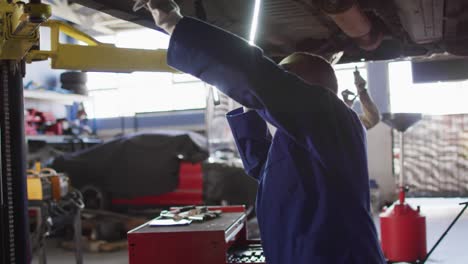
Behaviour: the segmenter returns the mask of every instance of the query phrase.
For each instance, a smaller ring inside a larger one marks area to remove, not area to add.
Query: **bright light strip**
[[[219,93],[216,87],[214,87],[212,88],[213,96],[213,101],[215,105],[219,105],[220,104],[220,100]]]
[[[258,22],[260,10],[261,0],[255,0],[254,12],[252,21],[250,34],[249,39],[249,43],[252,45],[254,45],[258,26]]]

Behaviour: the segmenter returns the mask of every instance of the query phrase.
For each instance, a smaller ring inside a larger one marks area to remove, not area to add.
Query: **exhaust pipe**
[[[332,19],[343,32],[351,38],[363,49],[369,51],[375,50],[381,43],[384,35],[372,25],[369,19],[358,5],[355,0],[319,0],[318,3],[320,9]]]

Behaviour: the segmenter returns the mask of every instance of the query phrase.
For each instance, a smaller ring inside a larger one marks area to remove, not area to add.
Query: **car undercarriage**
[[[389,1],[355,0],[263,0],[261,3],[256,44],[262,48],[269,57],[278,60],[294,51],[303,51],[318,54],[340,63],[364,61],[387,60],[410,57],[425,57],[443,53],[459,56],[463,56],[468,54],[468,11],[468,3],[461,0],[395,0]],[[249,36],[255,1],[205,0],[178,0],[184,15],[193,16],[213,24],[245,38]],[[146,27],[157,29],[150,14],[146,10],[132,11],[133,1],[125,0],[75,0],[74,2],[85,6]]]

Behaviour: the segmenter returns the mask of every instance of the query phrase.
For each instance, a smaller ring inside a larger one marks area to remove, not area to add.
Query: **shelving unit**
[[[73,104],[75,102],[85,102],[91,100],[91,97],[75,94],[63,94],[51,91],[41,90],[24,90],[24,96],[25,100],[30,99],[40,100],[45,101],[49,101],[66,104],[69,105]]]
[[[55,144],[74,143],[95,144],[103,143],[102,142],[102,140],[97,138],[89,137],[65,135],[34,135],[30,136],[26,136],[26,140],[29,141],[41,141],[45,142],[49,144]]]
[[[61,107],[68,105],[72,105],[77,102],[89,102],[93,98],[84,95],[74,94],[64,94],[52,91],[44,90],[30,90],[24,89],[24,98],[25,104],[29,104],[33,108],[37,108],[42,111],[47,111],[56,113],[57,109],[65,109]],[[91,136],[57,135],[26,135],[26,142],[38,142],[38,141],[56,145],[61,144],[82,144],[89,145],[102,143],[102,140]],[[57,115],[62,116],[62,113]]]

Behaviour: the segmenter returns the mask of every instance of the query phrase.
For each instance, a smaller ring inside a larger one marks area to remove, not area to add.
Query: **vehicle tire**
[[[60,75],[60,79],[63,85],[64,84],[70,83],[79,84],[86,84],[87,80],[87,76],[85,72],[65,72]]]
[[[85,206],[85,208],[89,209],[100,210],[105,210],[110,208],[110,201],[109,196],[106,192],[102,191],[99,187],[91,185],[88,185],[81,188],[80,191],[82,193]]]

